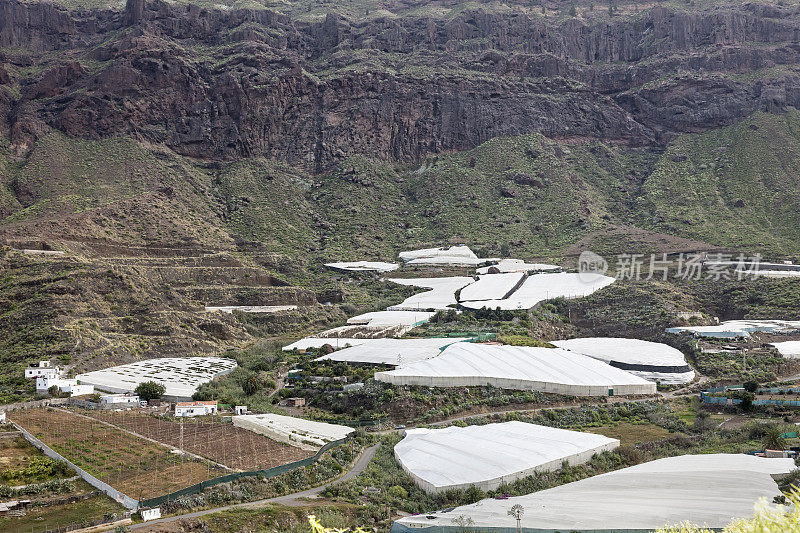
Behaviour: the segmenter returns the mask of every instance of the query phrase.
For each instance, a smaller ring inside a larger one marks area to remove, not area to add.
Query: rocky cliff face
[[[166,145],[180,153],[201,158],[272,157],[319,172],[350,154],[366,154],[389,160],[412,161],[431,153],[471,148],[495,136],[540,132],[552,137],[593,137],[636,144],[661,143],[682,132],[701,131],[730,123],[757,110],[777,111],[800,104],[800,8],[750,4],[689,13],[658,7],[638,15],[603,21],[568,19],[561,22],[519,13],[498,14],[472,10],[449,19],[406,17],[355,22],[333,15],[320,22],[300,22],[270,11],[224,11],[146,0],[129,0],[125,10],[67,11],[53,4],[0,0],[0,112],[15,149],[23,151],[41,134],[54,128],[75,136],[103,137],[127,134]]]

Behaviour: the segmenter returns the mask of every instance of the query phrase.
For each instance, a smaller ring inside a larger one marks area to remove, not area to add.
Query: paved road
[[[279,497],[221,507],[164,518],[130,526],[131,530],[147,531],[156,526],[181,520],[195,518],[232,509],[254,509],[270,504],[277,504],[289,506],[299,506],[310,505],[305,499],[318,497],[320,493],[330,486],[350,480],[359,475],[367,466],[374,456],[380,444],[376,444],[364,450],[352,468],[339,478],[321,486],[300,492]]]

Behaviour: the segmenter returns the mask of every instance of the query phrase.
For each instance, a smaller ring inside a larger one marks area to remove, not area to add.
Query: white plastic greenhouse
[[[795,469],[794,461],[788,458],[768,459],[742,454],[710,454],[672,457],[642,464],[519,497],[482,500],[475,504],[399,519],[393,526],[392,533],[425,532],[427,528],[441,533],[462,531],[455,518],[470,522],[476,530],[502,528],[504,532],[516,529],[516,519],[507,512],[515,505],[521,505],[524,511],[520,525],[524,533],[548,531],[591,531],[595,533],[627,531],[650,531],[684,522],[720,529],[735,519],[752,516],[757,502],[762,498],[769,502],[780,493],[772,475],[785,474]]]
[[[342,262],[326,263],[325,266],[333,270],[359,272],[390,272],[398,269],[399,265],[394,263],[363,261],[357,261],[355,262]]]
[[[450,489],[464,489],[473,485],[485,491],[494,490],[502,485],[537,472],[557,470],[565,461],[572,465],[584,463],[597,453],[613,450],[619,446],[618,440],[595,434],[578,432],[514,421],[461,428],[454,426],[441,429],[412,429],[406,431],[404,439],[394,447],[394,454],[401,466],[426,492],[439,492]]]
[[[233,426],[243,428],[264,435],[275,440],[287,443],[304,449],[315,450],[330,442],[344,438],[355,430],[349,427],[287,416],[272,414],[259,414],[255,415],[242,415],[232,417]]]
[[[397,366],[431,358],[439,355],[442,350],[455,343],[469,341],[469,338],[439,338],[417,339],[388,339],[375,339],[368,343],[343,349],[319,358],[316,360],[329,360],[356,363],[384,364]]]
[[[238,365],[234,360],[215,357],[189,357],[187,358],[165,358],[145,360],[78,375],[76,377],[81,384],[92,385],[99,390],[115,393],[133,392],[141,382],[155,381],[164,385],[166,389],[164,396],[173,400],[189,400],[200,385],[232,371]]]
[[[500,273],[523,272],[544,272],[557,271],[561,269],[559,265],[532,263],[530,264],[518,259],[502,259],[494,265],[482,267],[477,269],[477,274],[487,274],[491,268],[496,268]]]
[[[773,343],[772,346],[776,348],[781,355],[786,358],[800,358],[800,341],[786,341],[782,342]]]
[[[551,342],[557,346],[596,359],[651,381],[667,384],[677,384],[688,383],[694,379],[695,373],[687,363],[683,353],[679,350],[665,344],[634,339],[618,338],[600,338],[594,337],[564,340]]]
[[[616,282],[615,278],[593,273],[548,273],[529,276],[519,289],[504,299],[487,300],[471,302],[460,302],[463,307],[471,309],[479,309],[484,308],[509,310],[530,309],[540,302],[558,297],[571,298],[587,296],[602,288]]]
[[[428,309],[445,310],[457,304],[455,293],[459,290],[475,282],[473,277],[457,276],[455,277],[429,278],[398,278],[389,280],[401,285],[431,289],[411,296],[399,304],[388,307],[390,311],[407,310],[424,310]]]
[[[459,297],[462,302],[471,301],[499,300],[506,298],[519,288],[524,281],[526,273],[507,273],[505,274],[491,274],[481,275],[477,281],[463,288],[460,293]]]
[[[726,338],[749,337],[751,333],[763,332],[772,333],[777,333],[788,332],[800,329],[800,321],[764,320],[732,320],[723,322],[717,325],[705,326],[694,326],[667,328],[665,332],[672,333],[676,333],[689,332],[701,337],[718,338]]]
[[[489,385],[505,389],[530,390],[576,396],[647,395],[656,393],[656,384],[586,356],[558,348],[518,347],[468,343],[458,343],[448,347],[437,357],[404,365],[394,370],[376,373],[374,379],[396,385],[413,385],[433,387],[465,387]]]

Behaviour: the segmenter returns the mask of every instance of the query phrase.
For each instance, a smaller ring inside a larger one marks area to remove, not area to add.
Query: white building
[[[108,394],[100,396],[100,401],[101,405],[107,405],[109,406],[118,405],[139,404],[140,399],[138,395],[132,394]]]
[[[161,512],[160,508],[155,508],[151,509],[142,509],[138,511],[141,516],[143,521],[148,521],[162,518],[161,517]]]
[[[190,402],[177,402],[175,408],[175,417],[185,417],[204,416],[217,414],[218,408],[218,401],[192,401]]]
[[[53,367],[48,359],[47,361],[41,361],[35,366],[30,366],[25,369],[25,379],[35,379],[39,377],[46,376],[53,378],[57,377],[60,373],[58,367]]]
[[[77,396],[91,394],[95,393],[93,385],[87,384],[82,384],[76,379],[67,379],[54,376],[44,375],[36,378],[36,390],[40,393],[46,393],[51,387],[56,386],[61,392],[68,393],[72,396]]]

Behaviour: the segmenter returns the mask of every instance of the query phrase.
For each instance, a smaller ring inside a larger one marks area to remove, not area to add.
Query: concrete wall
[[[22,427],[12,421],[11,423],[23,434],[24,438],[50,458],[64,462],[77,472],[79,476],[88,483],[127,508],[134,510],[138,508],[138,501],[120,492],[109,485],[83,470],[53,450]]]

